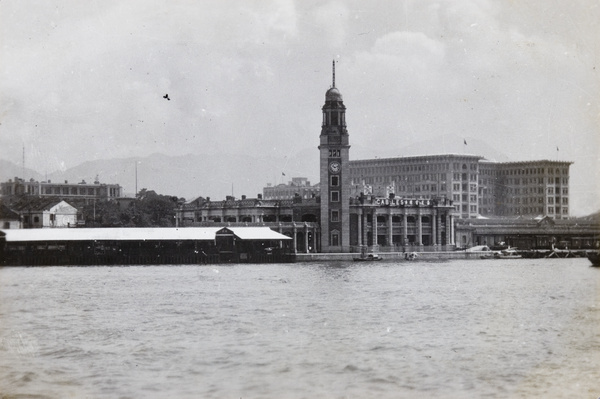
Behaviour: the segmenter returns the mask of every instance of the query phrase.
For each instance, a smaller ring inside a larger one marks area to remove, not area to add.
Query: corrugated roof
[[[186,228],[69,228],[0,230],[6,237],[6,241],[16,242],[21,241],[78,241],[111,240],[142,241],[147,240],[203,240],[207,241],[214,240],[217,231],[224,227],[188,227]],[[287,240],[291,238],[274,231],[267,227],[237,227],[229,229],[241,239],[256,240]]]
[[[33,211],[33,212],[46,211],[54,206],[64,202],[68,205],[72,206],[67,202],[57,198],[35,197],[27,197],[20,200],[15,203],[8,205],[11,209],[17,211],[17,212],[26,211],[26,212]]]
[[[5,205],[4,204],[0,204],[0,219],[9,220],[19,220],[19,214],[15,212]]]
[[[268,227],[228,227],[235,235],[241,239],[246,240],[287,240],[292,239],[289,237],[272,230]]]

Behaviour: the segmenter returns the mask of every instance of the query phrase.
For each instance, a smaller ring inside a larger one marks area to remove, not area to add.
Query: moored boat
[[[383,259],[377,254],[366,254],[366,255],[356,258],[354,258],[354,261],[364,262],[377,261],[379,261]]]
[[[516,248],[509,248],[499,251],[492,251],[492,253],[483,255],[479,258],[484,259],[518,259],[522,258],[522,255],[517,252]]]
[[[596,267],[600,266],[600,251],[595,251],[591,252],[588,252],[586,256],[590,261],[592,264],[592,266],[596,266]]]

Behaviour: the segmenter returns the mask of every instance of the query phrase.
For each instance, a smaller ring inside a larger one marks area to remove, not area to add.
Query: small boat
[[[588,252],[586,255],[592,264],[592,266],[600,266],[600,251],[595,251],[593,252]]]
[[[379,261],[383,259],[379,256],[380,255],[375,254],[367,254],[357,258],[353,258],[354,260],[355,261],[362,262]]]
[[[499,251],[492,251],[492,253],[483,255],[479,258],[484,259],[518,259],[522,258],[522,255],[517,252],[515,248],[509,248]]]

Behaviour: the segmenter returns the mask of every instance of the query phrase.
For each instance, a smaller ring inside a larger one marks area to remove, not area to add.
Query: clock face
[[[340,163],[338,162],[331,162],[329,166],[330,171],[333,173],[339,173],[341,169]]]

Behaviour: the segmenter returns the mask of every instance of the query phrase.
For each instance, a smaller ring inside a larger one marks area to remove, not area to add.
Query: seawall
[[[429,252],[415,252],[418,260],[434,260],[457,259],[479,259],[484,255],[489,255],[490,251],[475,251],[471,252],[461,251],[445,251]],[[360,253],[299,253],[295,255],[295,262],[323,262],[346,261],[353,261],[354,258],[360,257]],[[405,260],[405,252],[385,252],[377,254],[384,260]]]

